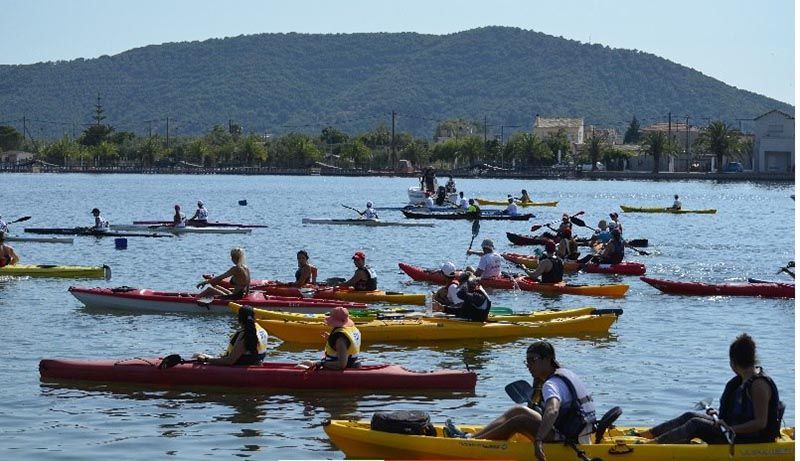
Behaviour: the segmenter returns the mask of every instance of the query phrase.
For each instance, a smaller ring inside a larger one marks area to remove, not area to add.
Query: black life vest
[[[736,434],[736,443],[764,443],[771,442],[780,436],[780,426],[785,406],[780,400],[778,390],[773,380],[759,368],[759,372],[749,378],[745,382],[737,375],[727,383],[720,400],[719,417],[730,425],[736,425],[748,422],[754,418],[754,411],[751,390],[753,382],[757,379],[765,379],[771,388],[771,395],[768,406],[767,426],[759,432],[744,434]]]
[[[367,281],[361,281],[357,282],[354,288],[358,291],[372,291],[377,290],[377,276],[373,269],[368,265],[363,268],[356,269],[359,271],[365,271],[367,275],[368,279]]]
[[[608,245],[612,245],[613,249],[611,255],[605,258],[601,263],[608,264],[617,264],[621,263],[624,259],[625,250],[624,249],[624,243],[620,240],[613,239],[606,244]]]
[[[555,256],[542,258],[542,260],[546,259],[551,261],[551,267],[550,271],[541,274],[541,283],[558,283],[563,281],[563,274],[564,270],[562,261],[559,257],[554,255]]]

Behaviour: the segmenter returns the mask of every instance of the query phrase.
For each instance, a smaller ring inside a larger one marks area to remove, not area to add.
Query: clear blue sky
[[[380,0],[229,0],[2,0],[0,64],[20,64],[111,55],[145,45],[276,32],[329,33],[373,32],[415,32],[431,34],[446,34],[488,25],[513,26],[580,41],[649,52],[694,69],[731,85],[794,104],[795,10],[793,0],[672,0],[667,2],[640,0],[586,0],[568,1],[516,0],[404,0],[391,2]]]

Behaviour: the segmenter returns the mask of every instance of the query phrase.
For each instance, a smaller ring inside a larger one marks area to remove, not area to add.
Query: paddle
[[[170,354],[163,358],[157,367],[162,370],[171,368],[175,366],[180,364],[191,363],[196,363],[200,361],[196,359],[189,360],[185,360],[178,354]]]
[[[13,223],[23,222],[28,220],[31,219],[31,216],[25,216],[21,217],[8,223],[9,224],[15,224]]]
[[[720,424],[717,412],[711,407],[709,401],[702,400],[695,404],[695,409],[700,410],[705,410],[708,415],[712,416],[713,420],[718,424],[721,431],[730,446],[730,456],[732,457],[734,453],[734,449],[735,433],[724,422]]]
[[[352,210],[356,212],[360,215],[363,216],[364,214],[365,213],[353,207],[347,205],[341,204],[339,204],[343,207]]]
[[[794,280],[795,276],[794,272],[789,269],[795,267],[794,261],[790,261],[787,265],[781,268],[777,273],[778,274],[784,272],[789,275],[790,275]]]
[[[479,233],[480,229],[480,223],[478,218],[476,217],[472,224],[472,236],[467,252],[467,257],[466,255],[464,266],[466,266],[467,261],[470,254],[471,249],[475,239]]]
[[[535,232],[543,227],[547,226],[548,227],[552,225],[557,224],[561,222],[560,218],[559,220],[555,220],[549,223],[543,224],[535,224],[531,227],[531,231]],[[574,215],[570,217],[571,220],[576,217],[585,213],[585,211],[580,211]]]

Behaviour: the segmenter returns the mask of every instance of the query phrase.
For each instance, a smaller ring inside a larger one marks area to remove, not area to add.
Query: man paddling
[[[99,208],[93,208],[91,212],[95,219],[94,225],[92,229],[93,231],[102,232],[107,232],[110,227],[109,221],[102,217]]]
[[[197,204],[198,207],[194,215],[189,219],[192,221],[197,221],[205,223],[208,219],[208,210],[204,207],[204,203],[202,201],[198,201]]]
[[[358,251],[351,257],[356,268],[354,275],[349,280],[337,286],[344,287],[352,287],[357,291],[372,291],[377,290],[377,276],[373,269],[366,265],[365,259],[365,255],[362,251]]]
[[[679,198],[679,195],[675,194],[677,195],[674,195],[674,202],[671,208],[673,210],[681,210],[682,204]]]
[[[364,219],[372,220],[376,220],[378,219],[378,215],[376,211],[374,210],[372,201],[368,201],[366,204],[366,208],[364,212],[360,213]]]
[[[505,210],[502,211],[502,214],[506,214],[511,216],[515,216],[519,215],[519,213],[517,205],[514,201],[513,197],[509,195],[508,198],[508,204]]]
[[[490,239],[484,239],[481,245],[482,251],[468,250],[466,255],[477,255],[481,256],[475,275],[479,276],[482,278],[493,278],[501,276],[501,271],[503,258],[494,251],[493,241]]]
[[[563,263],[560,257],[556,254],[556,245],[552,240],[548,240],[545,244],[545,255],[540,257],[537,268],[533,272],[523,267],[522,268],[532,279],[537,280],[541,276],[541,283],[559,283],[563,281]]]
[[[6,233],[4,232],[0,232],[0,268],[9,265],[15,265],[19,260],[18,256],[13,248],[5,243]]]

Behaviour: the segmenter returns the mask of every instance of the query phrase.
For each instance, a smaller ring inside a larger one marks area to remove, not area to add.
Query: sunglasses
[[[535,362],[544,359],[541,357],[534,356],[526,358],[525,363],[527,365],[531,365],[535,363]]]

